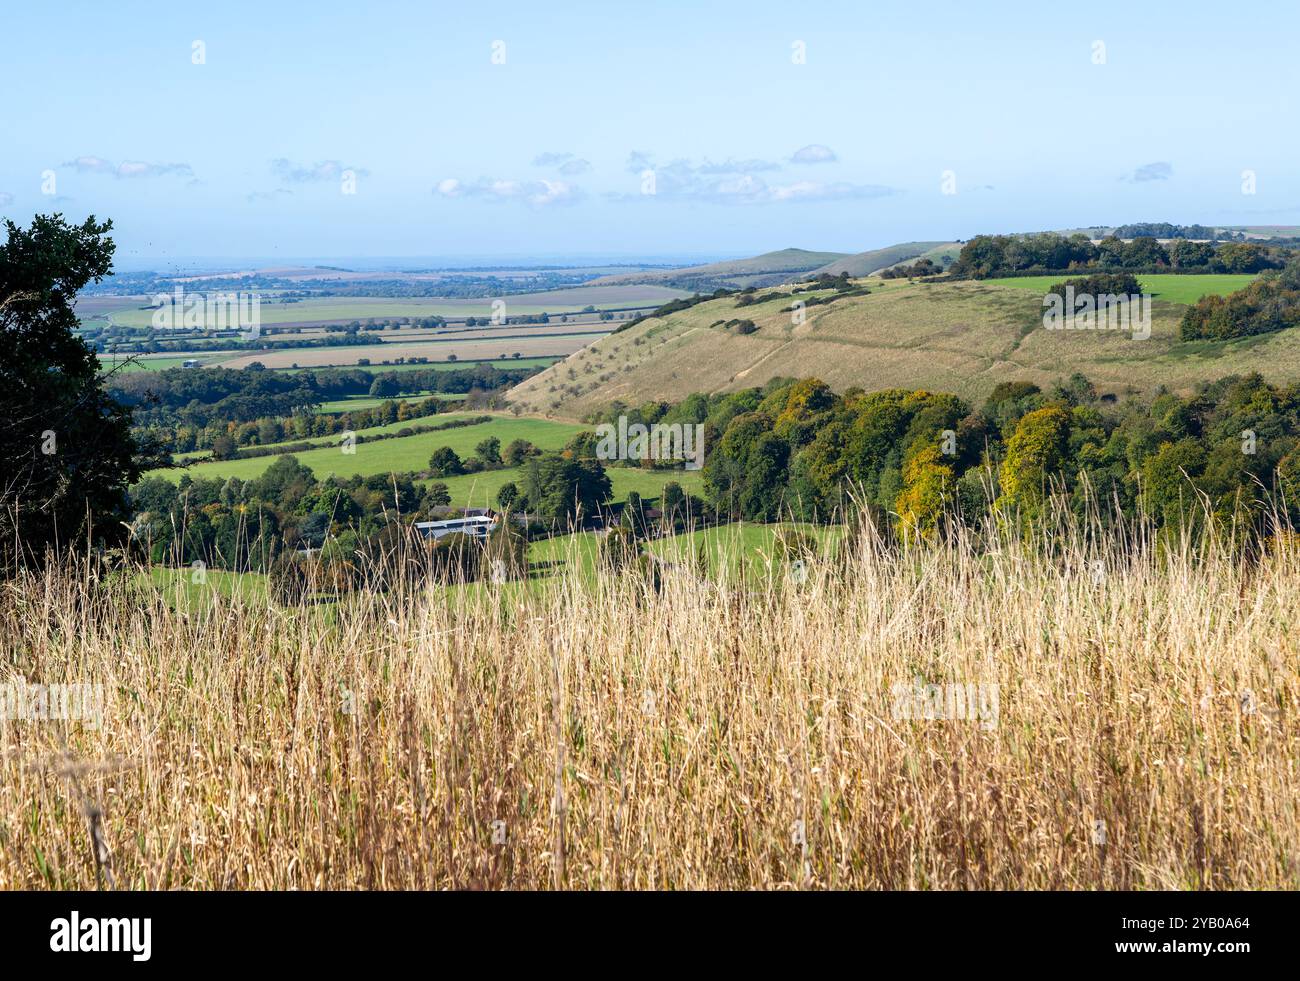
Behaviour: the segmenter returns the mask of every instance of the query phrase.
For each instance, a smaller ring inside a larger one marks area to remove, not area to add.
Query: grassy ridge
[[[696,392],[721,392],[762,385],[775,377],[819,377],[839,391],[856,385],[870,391],[895,387],[949,392],[980,402],[1002,381],[1029,381],[1045,386],[1080,371],[1105,393],[1149,392],[1160,384],[1181,392],[1228,374],[1259,371],[1273,384],[1300,382],[1300,332],[1281,330],[1256,347],[1188,345],[1180,340],[1178,327],[1185,306],[1163,297],[1194,298],[1207,291],[1230,292],[1243,280],[1233,276],[1142,276],[1155,296],[1150,339],[1137,341],[1116,331],[1047,331],[1043,325],[1042,294],[1050,283],[1013,279],[945,283],[867,280],[871,295],[846,297],[827,305],[808,307],[802,322],[790,312],[788,294],[739,308],[734,297],[712,300],[661,318],[651,318],[587,347],[512,389],[509,398],[527,412],[561,418],[581,418],[618,400],[633,406],[654,398],[677,402]],[[758,329],[744,336],[724,328],[725,322],[741,317],[752,320]]]
[[[864,252],[838,259],[808,274],[812,276],[825,273],[834,276],[846,273],[853,278],[864,277],[889,267],[943,249],[948,243],[936,242],[912,242]]]

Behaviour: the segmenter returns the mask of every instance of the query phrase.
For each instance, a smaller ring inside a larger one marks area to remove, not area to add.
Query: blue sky
[[[7,79],[22,79],[0,102],[0,214],[23,223],[37,210],[113,217],[123,265],[156,257],[633,256],[742,255],[788,246],[852,252],[907,240],[1142,220],[1300,225],[1297,109],[1300,69],[1293,51],[1300,14],[1288,3],[946,3],[435,3],[417,3],[222,3],[79,3],[9,6],[0,43]],[[1243,170],[1255,174],[1255,194],[1243,194]],[[203,64],[194,64],[194,41],[203,42]],[[957,193],[941,193],[949,171]]]

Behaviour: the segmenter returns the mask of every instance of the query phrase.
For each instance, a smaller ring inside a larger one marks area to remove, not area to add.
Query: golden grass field
[[[870,295],[837,299],[833,304],[807,307],[805,323],[793,324],[789,295],[738,308],[734,296],[710,301],[663,318],[653,318],[593,343],[512,390],[510,399],[526,411],[577,420],[618,400],[635,406],[653,398],[676,402],[696,392],[721,392],[762,385],[774,377],[819,377],[838,392],[855,385],[869,391],[896,387],[951,392],[979,403],[1002,381],[1032,381],[1044,387],[1077,371],[1086,375],[1103,393],[1151,392],[1158,384],[1187,393],[1198,382],[1259,370],[1273,384],[1300,381],[1300,332],[1290,330],[1233,341],[1182,343],[1177,333],[1185,305],[1154,300],[1150,339],[1134,340],[1127,334],[1099,331],[1050,331],[1043,328],[1042,293],[992,281],[940,283],[869,280]],[[759,329],[744,336],[715,323],[735,319],[751,319]],[[1186,277],[1145,277],[1152,282]]]
[[[717,576],[704,578],[692,563],[665,569],[658,588],[636,576],[560,574],[543,590],[420,587],[410,593],[360,594],[339,605],[281,609],[260,590],[243,597],[213,590],[209,605],[58,570],[12,582],[0,590],[4,681],[101,683],[109,695],[103,726],[10,720],[0,724],[0,888],[96,888],[98,852],[106,886],[205,889],[445,888],[572,889],[1256,889],[1300,886],[1300,801],[1297,797],[1300,553],[1274,550],[1254,564],[1211,547],[1155,549],[1137,533],[1127,545],[1086,546],[1076,529],[1050,548],[1033,539],[946,542],[885,551],[863,536],[856,551],[763,576],[714,557]],[[891,691],[917,683],[997,686],[997,712],[985,720],[900,717]]]

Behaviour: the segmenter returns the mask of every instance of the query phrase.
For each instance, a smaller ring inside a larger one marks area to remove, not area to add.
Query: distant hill
[[[1227,230],[1238,231],[1244,234],[1247,239],[1283,239],[1300,238],[1300,226],[1286,225],[1275,225],[1271,226],[1226,226]]]
[[[806,308],[806,321],[798,325],[788,310],[792,299],[788,289],[756,302],[730,297],[709,300],[660,318],[652,317],[604,338],[520,384],[507,395],[510,402],[526,412],[576,421],[619,400],[633,406],[654,399],[676,401],[696,392],[720,392],[761,385],[774,377],[818,377],[840,391],[853,385],[872,390],[894,387],[952,392],[972,400],[984,399],[1000,381],[1023,380],[1045,385],[1080,370],[1104,392],[1149,391],[1161,383],[1177,391],[1190,391],[1197,382],[1258,370],[1272,383],[1300,381],[1300,329],[1229,342],[1181,342],[1177,331],[1185,305],[1155,299],[1151,337],[1140,341],[1116,332],[1044,330],[1041,291],[988,282],[937,282],[869,279],[870,295],[845,296]],[[833,294],[828,290],[800,294],[804,300]]]
[[[865,277],[892,266],[918,258],[929,253],[949,249],[961,250],[959,243],[933,242],[909,242],[841,257],[811,272],[807,278],[825,273],[834,276],[846,273],[853,278]]]
[[[591,286],[638,284],[653,284],[700,292],[712,292],[720,288],[745,288],[751,286],[768,286],[786,282],[841,259],[852,258],[846,253],[810,251],[794,247],[751,257],[671,270],[654,270],[601,277],[586,284]]]

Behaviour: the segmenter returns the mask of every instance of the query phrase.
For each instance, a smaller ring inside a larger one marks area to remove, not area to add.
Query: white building
[[[423,536],[438,539],[451,534],[460,533],[479,539],[485,538],[495,529],[497,522],[495,517],[484,515],[474,515],[436,521],[416,522],[413,527]]]

